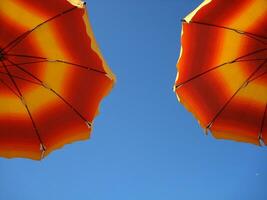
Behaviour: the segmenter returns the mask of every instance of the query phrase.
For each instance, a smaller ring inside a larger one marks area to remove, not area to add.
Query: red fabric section
[[[36,121],[36,125],[46,148],[50,151],[60,147],[66,143],[70,143],[74,141],[84,139],[88,139],[90,131],[87,126],[85,122],[66,104],[62,101],[58,100],[57,102],[47,106],[39,112],[34,112],[33,115]]]
[[[237,95],[227,106],[215,121],[211,128],[212,131],[225,133],[225,135],[229,135],[228,137],[235,139],[238,136],[242,136],[245,138],[250,138],[253,140],[257,141],[259,136],[261,125],[262,116],[265,108],[262,104],[257,104],[253,102],[241,100]]]
[[[8,20],[0,13],[0,22],[1,26],[0,33],[0,49],[2,49],[8,44],[11,42],[22,33],[26,31],[24,28],[16,24],[12,23],[12,21]],[[0,6],[3,6],[1,3],[0,4]]]

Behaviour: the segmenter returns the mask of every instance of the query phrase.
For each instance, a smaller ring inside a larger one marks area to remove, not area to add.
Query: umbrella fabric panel
[[[7,103],[6,109],[0,108],[0,118],[4,122],[9,121],[11,126],[20,127],[21,136],[25,135],[28,141],[16,138],[19,129],[7,127],[4,123],[0,123],[0,128],[3,136],[15,141],[6,144],[8,140],[0,138],[1,143],[7,145],[0,150],[1,155],[7,157],[26,157],[34,159],[39,159],[65,144],[89,138],[94,117],[98,114],[98,107],[103,97],[107,95],[113,85],[115,78],[102,56],[96,42],[85,10],[74,6],[65,0],[47,1],[17,0],[0,2],[0,19],[5,28],[0,30],[1,59],[0,72],[0,83],[10,95],[0,95],[0,100]],[[21,105],[19,118],[13,117],[13,109],[10,105],[14,102]],[[14,148],[11,153],[6,149]],[[29,126],[22,124],[26,121]]]
[[[46,150],[44,155],[48,155],[52,151],[63,146],[64,145],[75,141],[88,139],[90,135],[91,127],[87,125],[85,121],[78,115],[64,102],[58,99],[58,97],[51,91],[41,87],[36,86],[35,91],[33,91],[24,95],[25,100],[30,109],[40,136],[42,142],[45,146]],[[37,92],[38,94],[34,93]]]
[[[266,1],[262,0],[254,1],[228,1],[215,0],[211,1],[205,1],[204,4],[187,16],[183,22],[181,44],[181,51],[179,60],[177,65],[178,69],[178,73],[175,86],[178,98],[194,115],[199,121],[200,125],[205,129],[211,130],[215,137],[259,144],[259,138],[266,142],[264,112],[267,101],[267,72],[266,68],[267,50],[266,46],[267,24],[267,6]],[[252,13],[257,13],[252,16]]]

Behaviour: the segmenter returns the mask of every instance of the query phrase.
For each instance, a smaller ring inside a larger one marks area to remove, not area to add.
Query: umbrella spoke
[[[263,48],[265,49],[260,49],[249,53],[241,56],[231,61],[226,62],[211,68],[203,72],[198,74],[183,82],[175,86],[176,90],[177,89],[187,83],[208,73],[214,71],[214,70],[224,66],[230,64],[237,62],[243,62],[252,61],[256,61],[259,59],[243,60],[241,59],[258,53],[259,53],[267,50],[267,48]],[[267,59],[262,59],[265,60]],[[260,60],[262,60],[261,58]]]
[[[36,64],[40,63],[47,62],[46,60],[43,60],[39,61],[35,61],[29,62],[17,63],[15,64],[22,65]],[[6,64],[7,67],[15,66],[16,65],[10,64]],[[0,68],[3,68],[3,66],[0,66]]]
[[[267,71],[265,72],[264,72],[260,74],[259,75],[254,77],[250,80],[249,80],[248,84],[249,83],[258,79],[265,75],[267,75]]]
[[[242,62],[256,61],[263,61],[267,58],[258,58],[254,59],[241,59],[237,61]]]
[[[25,32],[20,35],[0,50],[0,52],[4,52],[2,51],[9,52],[11,50],[24,40],[35,30],[43,25],[68,13],[69,13],[74,10],[78,8],[77,7],[73,7],[60,13],[44,21],[36,26],[32,29]]]
[[[7,57],[18,57],[29,58],[36,59],[47,60],[47,58],[43,57],[30,55],[20,54],[8,54],[4,53],[3,55]]]
[[[6,60],[13,65],[19,69],[33,78],[39,82],[41,86],[47,89],[53,93],[60,99],[72,110],[87,124],[89,128],[92,126],[92,123],[87,120],[75,107],[71,104],[62,96],[52,88],[50,87],[45,83],[37,77],[28,71],[17,64],[13,62],[7,58]]]
[[[30,80],[26,79],[22,77],[11,74],[10,74],[13,78],[25,81],[31,83],[41,85],[40,83]],[[2,74],[8,76],[10,75],[4,72],[0,72],[0,74]]]
[[[35,132],[37,136],[40,143],[40,149],[42,154],[41,157],[43,157],[45,149],[45,147],[38,130],[35,122],[28,106],[23,96],[23,95],[16,82],[10,73],[8,69],[5,65],[4,61],[1,61],[9,77],[16,89],[18,94],[19,94],[18,97],[19,98],[21,102],[24,106],[30,119],[33,126]]]
[[[242,88],[246,87],[248,85],[249,81],[260,69],[266,65],[267,61],[267,59],[257,67],[256,70],[253,71],[250,75],[242,84],[236,91],[226,102],[217,113],[210,122],[207,126],[207,127],[205,128],[210,129],[213,124],[219,116],[225,109],[229,104]]]
[[[220,28],[228,30],[233,31],[238,34],[245,35],[263,44],[267,45],[267,42],[263,40],[267,40],[267,37],[265,36],[260,35],[244,31],[235,29],[233,28],[223,26],[219,25],[212,24],[203,22],[193,21],[187,22],[184,20],[182,20],[182,22],[191,23],[201,25],[208,26],[216,28]]]
[[[16,92],[16,91],[13,90],[6,82],[1,79],[0,78],[0,83],[1,83],[7,88],[16,96],[19,98],[19,96]]]
[[[107,73],[103,71],[96,69],[92,67],[88,67],[83,65],[78,64],[63,60],[59,59],[51,59],[43,57],[29,55],[17,54],[3,54],[7,57],[18,57],[31,58],[39,60],[40,61],[35,61],[27,63],[23,63],[24,65],[27,64],[40,63],[45,62],[49,62],[53,63],[54,62],[67,64],[72,66],[81,68],[92,71],[106,75],[107,75]]]

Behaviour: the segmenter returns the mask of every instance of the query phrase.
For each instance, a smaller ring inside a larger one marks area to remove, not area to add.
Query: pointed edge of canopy
[[[205,6],[211,2],[213,0],[204,0],[199,6],[184,18],[184,19],[188,24],[191,20],[201,8]]]
[[[86,3],[86,2],[79,0],[67,0],[69,3],[79,8],[84,8],[84,7]]]
[[[86,31],[88,36],[91,40],[91,47],[93,51],[97,53],[98,57],[102,60],[103,67],[105,72],[106,72],[105,76],[110,79],[111,83],[109,87],[106,88],[106,91],[102,100],[110,93],[113,88],[115,83],[116,83],[116,77],[110,68],[103,56],[100,49],[95,37],[90,20],[88,8],[85,4],[85,12],[83,16],[83,20],[86,27]],[[97,110],[95,117],[100,114],[100,110],[101,102],[100,103]]]
[[[260,138],[257,139],[247,136],[235,134],[235,135],[228,134],[227,132],[223,131],[217,131],[212,129],[212,127],[208,127],[200,121],[198,117],[191,107],[180,97],[177,91],[180,88],[176,88],[175,91],[176,97],[177,95],[178,100],[184,107],[194,118],[198,123],[199,127],[202,128],[205,135],[212,135],[212,137],[218,140],[229,141],[231,141],[243,143],[250,144],[258,146],[267,146],[267,143],[263,142],[262,142]]]
[[[91,40],[92,41],[91,46],[91,47],[97,54],[101,59],[103,63],[104,71],[105,69],[106,75],[107,77],[114,82],[116,82],[116,77],[113,73],[109,66],[108,65],[101,52],[97,42],[95,38],[95,37],[90,21],[89,13],[88,12],[88,8],[85,9],[85,13],[83,17],[83,18],[86,28],[87,33]]]

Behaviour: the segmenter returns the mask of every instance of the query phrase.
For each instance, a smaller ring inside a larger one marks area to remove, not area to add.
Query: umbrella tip
[[[92,123],[88,121],[85,122],[89,129],[93,128],[92,127]]]
[[[110,75],[107,73],[105,73],[105,76],[109,78],[111,80],[115,79]]]
[[[205,129],[205,133],[207,136],[213,124],[213,122],[211,122],[203,129]]]
[[[86,4],[86,2],[79,0],[67,0],[68,2],[75,6],[79,8],[83,8]]]
[[[45,157],[46,147],[45,148],[44,144],[40,143],[41,159],[41,160]]]
[[[207,135],[208,135],[208,134],[210,130],[209,128],[204,128],[204,134]]]
[[[259,142],[259,146],[265,146],[266,145],[262,137],[263,136],[259,136],[258,138]]]
[[[175,91],[180,88],[183,84],[184,83],[180,83],[175,85],[174,86],[174,91]]]

